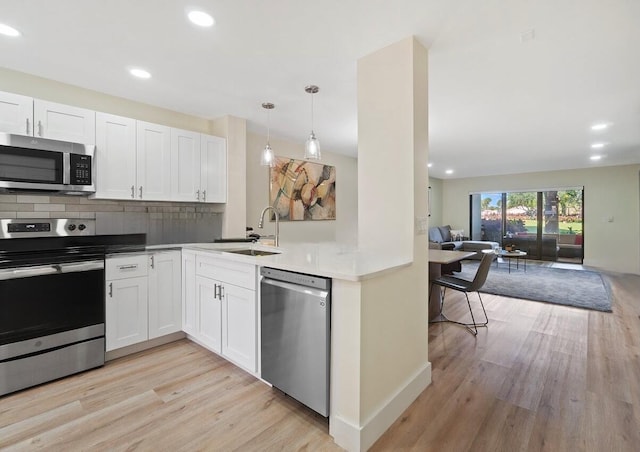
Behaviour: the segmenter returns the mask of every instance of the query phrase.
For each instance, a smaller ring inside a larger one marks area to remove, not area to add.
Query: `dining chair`
[[[494,253],[485,253],[482,258],[478,268],[474,277],[471,281],[454,276],[444,275],[431,281],[430,290],[433,290],[434,285],[439,286],[443,288],[442,300],[439,315],[429,323],[448,322],[458,324],[466,327],[474,336],[477,335],[477,327],[486,327],[488,323],[488,319],[479,290],[484,284],[490,269],[492,261],[496,257]],[[468,323],[452,320],[446,317],[443,312],[446,292],[447,288],[462,292],[465,294],[471,317],[471,323]],[[486,320],[480,323],[476,322],[470,302],[468,292],[476,292]]]

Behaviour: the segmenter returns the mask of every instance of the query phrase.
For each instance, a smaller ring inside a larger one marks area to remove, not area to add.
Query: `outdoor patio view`
[[[583,188],[519,192],[479,193],[470,195],[471,209],[471,224],[472,238],[476,240],[488,240],[497,242],[504,246],[513,245],[518,249],[527,252],[530,258],[536,259],[582,263],[583,255]]]

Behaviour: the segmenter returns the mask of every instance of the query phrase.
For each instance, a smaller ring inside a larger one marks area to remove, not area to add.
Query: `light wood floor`
[[[489,328],[481,329],[476,339],[460,326],[449,324],[430,325],[429,358],[433,366],[433,382],[371,449],[375,451],[405,450],[430,451],[638,451],[640,446],[640,276],[608,275],[614,295],[613,314],[487,295],[483,296],[490,320]],[[340,450],[332,443],[325,420],[187,339],[107,363],[105,367],[0,398],[0,450],[151,450],[156,451],[231,450]],[[450,316],[463,315],[457,294],[449,293],[446,302],[451,305]]]

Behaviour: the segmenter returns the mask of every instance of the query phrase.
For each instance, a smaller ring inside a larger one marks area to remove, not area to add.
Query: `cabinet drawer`
[[[117,257],[111,257],[106,259],[105,268],[105,276],[106,280],[113,280],[136,277],[147,276],[148,272],[148,257],[145,253],[140,255]]]
[[[243,263],[230,260],[217,258],[208,256],[198,255],[196,258],[196,273],[197,275],[242,287],[252,290],[256,289],[256,266],[252,264]]]

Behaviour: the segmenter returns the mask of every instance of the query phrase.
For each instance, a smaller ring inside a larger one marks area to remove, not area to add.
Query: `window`
[[[558,189],[536,191],[475,193],[470,195],[471,221],[471,239],[496,241],[502,245],[515,245],[517,249],[527,252],[530,257],[535,259],[581,263],[584,255],[583,224],[583,187],[578,188]]]

